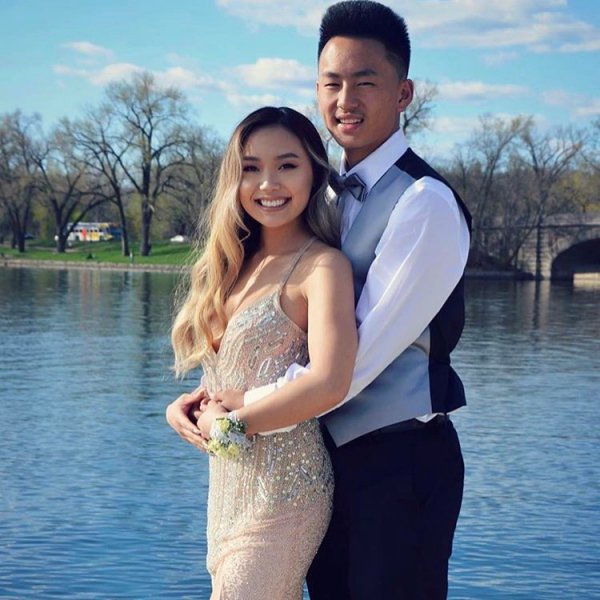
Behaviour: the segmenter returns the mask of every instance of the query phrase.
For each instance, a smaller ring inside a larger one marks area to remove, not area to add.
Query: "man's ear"
[[[414,85],[413,81],[409,79],[404,79],[400,84],[398,99],[398,112],[402,112],[409,106],[412,101],[414,93]]]

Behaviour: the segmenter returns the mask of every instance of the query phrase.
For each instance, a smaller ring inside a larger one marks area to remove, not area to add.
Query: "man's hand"
[[[201,402],[209,396],[203,387],[199,387],[189,393],[184,393],[166,407],[166,419],[168,423],[176,432],[181,438],[201,450],[206,451],[206,442],[199,428],[190,419],[190,413],[195,412],[198,408]]]
[[[213,400],[220,403],[225,408],[229,411],[240,409],[244,406],[244,391],[237,389],[232,389],[228,390],[225,390],[218,392],[212,396]]]

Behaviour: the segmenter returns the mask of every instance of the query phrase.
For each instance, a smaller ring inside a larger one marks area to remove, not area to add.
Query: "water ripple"
[[[164,407],[171,398],[195,385],[195,381],[175,382],[170,373],[168,334],[174,279],[171,275],[0,269],[0,482],[0,597],[14,600],[66,598],[77,600],[209,598],[211,585],[205,570],[205,503],[208,481],[205,457],[179,440],[164,422]],[[600,432],[596,424],[596,399],[600,388],[598,290],[546,285],[478,282],[467,287],[469,298],[466,330],[454,361],[465,382],[470,404],[454,417],[462,442],[466,466],[466,491],[451,565],[450,600],[600,599]]]

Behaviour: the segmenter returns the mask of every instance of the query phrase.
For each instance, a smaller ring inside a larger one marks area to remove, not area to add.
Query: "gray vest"
[[[464,322],[464,302],[461,281],[440,311],[421,335],[386,368],[376,379],[359,394],[334,411],[320,418],[338,447],[376,429],[434,412],[447,412],[465,404],[462,383],[450,366],[449,355],[459,338]],[[375,250],[395,205],[407,188],[418,179],[426,175],[441,179],[439,175],[409,149],[384,175],[370,191],[341,248],[353,264],[355,297],[358,301],[370,266],[375,257]],[[470,223],[468,212],[455,193],[458,204]]]

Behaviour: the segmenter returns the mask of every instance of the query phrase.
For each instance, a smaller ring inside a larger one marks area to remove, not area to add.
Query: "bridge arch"
[[[600,260],[598,255],[600,240],[600,213],[556,215],[548,218],[540,229],[532,231],[523,245],[520,255],[519,266],[523,272],[545,279],[572,279],[575,273],[600,273]]]
[[[572,279],[576,273],[600,273],[600,237],[596,237],[588,240],[578,242],[569,246],[565,250],[558,252],[552,261],[551,266],[551,279]]]

